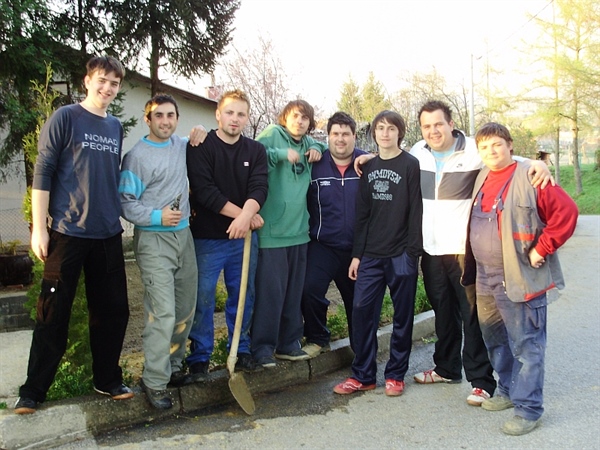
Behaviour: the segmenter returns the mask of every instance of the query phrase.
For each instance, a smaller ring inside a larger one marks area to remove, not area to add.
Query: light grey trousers
[[[145,361],[142,377],[147,388],[160,390],[165,389],[170,379],[171,373],[181,369],[182,361],[185,355],[187,340],[193,319],[196,303],[198,274],[192,236],[190,230],[186,228],[175,232],[157,232],[135,229],[134,234],[134,250],[144,286],[144,310],[145,326],[143,334],[143,346]]]

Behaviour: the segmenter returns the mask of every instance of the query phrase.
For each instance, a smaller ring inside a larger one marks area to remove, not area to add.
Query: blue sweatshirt
[[[120,162],[123,136],[123,130],[120,121],[112,116],[101,117],[85,110],[80,104],[62,106],[50,117],[41,130],[38,146],[39,152],[34,171],[33,189],[49,191],[50,195],[49,208],[50,228],[69,236],[98,239],[103,239],[122,233],[120,220],[121,208],[118,191]]]

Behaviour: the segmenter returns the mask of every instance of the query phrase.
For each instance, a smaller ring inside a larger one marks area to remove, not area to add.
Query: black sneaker
[[[202,361],[194,363],[189,366],[190,373],[190,377],[193,382],[204,381],[207,377],[209,365],[209,361]]]
[[[250,372],[254,372],[263,370],[262,366],[256,363],[251,355],[246,353],[242,353],[237,355],[238,359],[235,365],[235,371]]]
[[[94,387],[94,390],[98,393],[103,395],[110,396],[114,400],[123,400],[132,398],[134,395],[133,391],[130,388],[123,384],[121,384],[113,388],[104,391]]]
[[[194,381],[190,375],[181,370],[177,370],[171,374],[170,380],[167,386],[177,387],[181,387],[193,383]]]
[[[140,380],[140,385],[142,388],[152,406],[158,409],[169,409],[173,407],[172,402],[167,391],[165,390],[157,390],[149,388],[144,384],[143,380]]]
[[[276,367],[276,361],[274,357],[272,356],[265,356],[257,359],[256,362],[259,365],[264,368],[271,369]]]
[[[38,403],[34,400],[26,397],[19,397],[15,405],[14,410],[15,413],[20,415],[27,414],[32,414],[36,412]]]
[[[310,359],[310,356],[304,351],[300,349],[296,349],[289,353],[275,353],[275,357],[279,359],[293,361],[297,361]]]

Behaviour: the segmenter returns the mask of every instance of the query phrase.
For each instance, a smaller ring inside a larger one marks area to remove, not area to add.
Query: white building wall
[[[129,130],[128,135],[124,141],[123,148],[125,152],[129,151],[140,138],[148,134],[148,128],[143,119],[143,113],[145,104],[151,97],[150,88],[132,84],[137,82],[131,82],[125,81],[124,85],[122,89],[126,94],[126,101],[124,105],[124,110],[123,119],[127,119],[133,116],[138,121],[135,127]],[[202,103],[186,98],[173,92],[168,92],[168,94],[173,96],[177,102],[179,108],[180,116],[177,130],[177,134],[181,136],[187,136],[192,128],[196,125],[201,124],[208,130],[210,130],[217,127],[215,115],[216,103],[207,101]]]

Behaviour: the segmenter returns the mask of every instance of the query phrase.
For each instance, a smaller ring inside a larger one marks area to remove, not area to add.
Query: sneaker
[[[34,400],[30,398],[24,397],[19,397],[16,402],[14,408],[14,412],[19,415],[28,414],[32,414],[36,412],[38,403]]]
[[[94,390],[98,393],[103,395],[110,396],[114,400],[123,400],[132,398],[134,395],[133,391],[130,388],[123,384],[121,384],[113,388],[104,391],[94,387]]]
[[[375,389],[376,384],[372,384],[366,385],[353,378],[348,378],[343,382],[335,386],[333,390],[335,393],[343,395],[350,394],[360,391],[364,391],[371,390]]]
[[[296,349],[289,353],[284,354],[282,353],[275,353],[275,357],[279,359],[293,361],[297,361],[310,359],[310,357],[307,353],[300,349]]]
[[[186,373],[181,370],[175,370],[171,375],[168,385],[169,386],[178,388],[193,383],[194,381],[191,375]]]
[[[481,403],[481,407],[486,410],[491,411],[500,411],[514,407],[513,403],[511,401],[508,397],[500,396],[495,396],[485,400]]]
[[[271,369],[276,367],[276,361],[274,357],[272,356],[265,356],[257,359],[256,362],[258,365],[264,368]]]
[[[518,436],[526,434],[530,432],[537,427],[541,419],[533,420],[529,420],[524,418],[520,416],[515,416],[503,424],[502,431],[506,434],[514,436]]]
[[[402,395],[405,386],[405,382],[403,381],[399,381],[391,379],[387,379],[386,381],[385,388],[385,394],[388,396],[398,396]]]
[[[142,389],[146,395],[148,400],[152,406],[158,409],[169,409],[173,407],[172,402],[167,391],[165,390],[160,390],[152,389],[146,386],[142,379],[140,382]]]
[[[209,361],[202,361],[193,363],[189,367],[191,381],[193,382],[203,381],[207,379],[209,365]]]
[[[328,344],[321,346],[315,343],[307,343],[302,349],[305,353],[309,355],[309,358],[313,358],[317,356],[322,353],[324,353],[330,351],[330,345]]]
[[[433,370],[428,370],[414,375],[414,379],[417,383],[422,384],[444,383],[453,384],[461,383],[462,379],[450,379],[442,377]]]
[[[486,400],[490,399],[490,394],[486,391],[480,388],[473,388],[471,394],[467,398],[467,403],[472,406],[480,406]]]
[[[247,353],[242,353],[237,355],[237,361],[235,365],[235,371],[248,372],[250,373],[263,370],[262,366],[256,363],[251,355]]]

